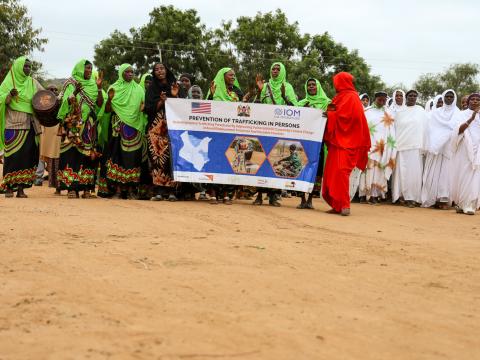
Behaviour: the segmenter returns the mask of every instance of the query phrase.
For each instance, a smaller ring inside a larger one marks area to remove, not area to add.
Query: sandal
[[[77,191],[75,191],[71,190],[73,191],[68,191],[67,196],[68,199],[74,199],[78,198],[78,196],[76,192]]]

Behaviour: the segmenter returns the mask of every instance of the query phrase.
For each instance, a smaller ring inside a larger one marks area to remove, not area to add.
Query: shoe
[[[262,205],[263,203],[263,201],[261,195],[259,197],[258,195],[254,202],[251,204],[256,205]]]
[[[277,200],[276,196],[273,196],[269,198],[269,205],[272,206],[277,207],[281,207],[281,205],[279,201]]]
[[[349,216],[350,214],[350,210],[349,208],[346,208],[342,209],[340,214],[343,216]]]
[[[14,197],[14,193],[13,190],[7,189],[5,192],[5,198],[12,198]]]
[[[215,197],[211,197],[209,201],[210,204],[213,205],[218,205],[218,202],[216,198]]]
[[[153,201],[162,201],[163,199],[162,195],[158,194],[152,197],[151,198],[150,200]]]
[[[306,209],[307,203],[305,202],[301,202],[297,207],[297,209]]]
[[[169,194],[168,201],[174,202],[179,200],[177,198],[175,195],[171,194],[170,196]]]
[[[232,200],[228,197],[225,197],[223,200],[223,204],[227,205],[231,205],[233,204]]]
[[[305,208],[306,209],[314,210],[315,209],[312,203],[313,202],[307,202]]]
[[[204,201],[208,200],[208,199],[205,193],[200,193],[198,200],[200,200]]]

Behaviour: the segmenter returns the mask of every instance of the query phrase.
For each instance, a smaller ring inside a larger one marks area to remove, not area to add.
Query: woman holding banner
[[[319,81],[314,78],[309,78],[305,84],[305,91],[306,97],[298,102],[298,106],[310,107],[326,111],[328,105],[331,101],[325,93]],[[312,193],[309,194],[307,200],[305,193],[302,193],[301,198],[301,203],[296,207],[299,209],[314,209],[312,202],[313,196],[313,192],[320,192],[324,166],[324,161],[326,153],[326,147],[323,145],[320,153],[318,163],[319,161],[314,187]]]
[[[270,78],[268,82],[264,81],[260,73],[256,75],[256,84],[260,94],[260,102],[266,104],[281,105],[298,106],[298,102],[297,97],[291,84],[287,80],[287,75],[285,67],[281,62],[276,62],[271,65],[270,72]],[[267,191],[269,200],[269,205],[279,207],[281,205],[277,198],[281,191],[272,189],[258,189],[257,197],[253,203],[253,205],[262,205],[263,203],[262,197],[263,191]]]
[[[329,212],[346,216],[350,215],[349,177],[355,167],[364,170],[368,160],[368,152],[371,146],[369,130],[363,107],[354,85],[354,78],[350,73],[340,72],[333,77],[333,83],[337,93],[332,102],[330,109],[327,109],[327,122],[324,137],[328,150],[328,156],[326,161],[322,193],[323,197],[332,208]]]
[[[170,201],[176,201],[175,190],[177,184],[173,181],[170,158],[170,150],[168,134],[167,123],[165,116],[165,102],[168,97],[177,97],[179,90],[179,86],[176,81],[175,77],[165,64],[160,63],[156,63],[152,71],[153,81],[146,91],[145,98],[145,112],[148,116],[147,135],[148,152],[152,179],[155,187],[154,192],[155,195],[150,199],[156,201],[161,200],[165,197]]]
[[[211,83],[209,92],[207,95],[207,100],[238,102],[242,100],[247,102],[248,98],[248,94],[244,96],[242,92],[235,74],[234,69],[226,67],[219,70]],[[234,191],[234,186],[218,185],[211,186],[209,190],[211,197],[210,204],[219,204],[219,194],[222,198],[222,202],[227,205],[231,205],[232,201],[230,196]]]

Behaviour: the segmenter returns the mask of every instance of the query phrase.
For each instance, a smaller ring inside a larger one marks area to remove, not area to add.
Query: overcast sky
[[[287,15],[290,22],[298,21],[300,30],[312,34],[328,31],[336,41],[341,42],[350,49],[358,49],[361,56],[371,65],[373,73],[381,76],[388,85],[393,85],[401,82],[409,86],[422,74],[429,72],[439,72],[453,63],[464,62],[480,62],[480,47],[476,30],[480,21],[480,1],[472,0],[405,0],[401,1],[355,0],[308,1],[304,0],[285,1],[277,0],[203,1],[199,0],[167,1],[141,0],[83,0],[79,2],[66,0],[23,0],[33,19],[34,26],[43,28],[42,35],[50,40],[43,53],[34,53],[33,57],[41,62],[50,77],[67,77],[74,65],[81,58],[93,58],[93,46],[116,29],[125,32],[132,27],[139,27],[148,22],[150,10],[157,6],[171,4],[181,9],[195,8],[203,23],[210,28],[216,27],[224,20],[233,20],[242,15],[253,16],[259,11],[266,12],[281,8]]]

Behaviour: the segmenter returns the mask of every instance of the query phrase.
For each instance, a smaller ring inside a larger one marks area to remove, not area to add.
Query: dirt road
[[[0,199],[0,359],[297,359],[480,359],[480,215],[470,217],[449,212],[388,206],[353,205],[351,218],[325,214],[326,204],[316,201],[316,211],[295,209],[296,199],[284,199],[282,208],[254,207],[245,201],[237,201],[233,206],[213,205],[202,202],[161,202],[91,199],[72,200],[52,195],[53,190],[45,187],[27,190],[30,199]]]

